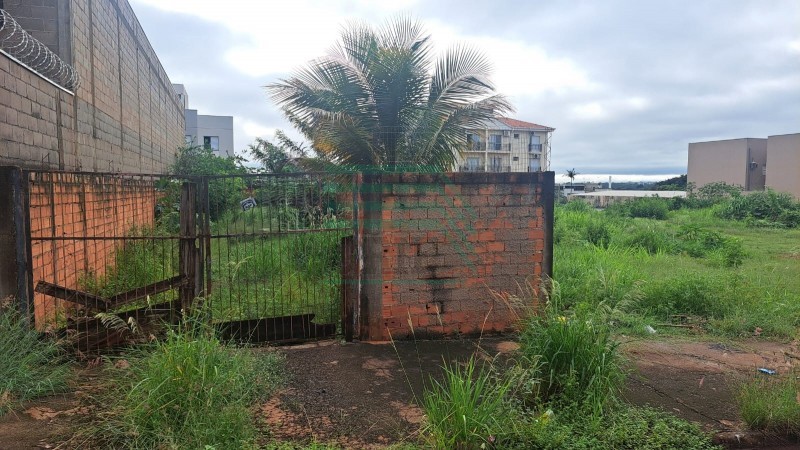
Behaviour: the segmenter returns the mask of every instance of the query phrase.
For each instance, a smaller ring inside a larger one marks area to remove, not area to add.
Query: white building
[[[499,117],[486,123],[484,128],[468,131],[466,135],[466,150],[457,158],[455,171],[464,172],[533,172],[549,170],[550,143],[552,133],[555,129],[550,127],[514,119]]]
[[[185,113],[185,139],[188,144],[204,146],[212,149],[217,156],[234,156],[233,117],[229,116],[204,115],[198,114],[198,110],[188,108],[189,104],[187,92],[182,84],[172,84],[178,96],[179,100],[183,105]]]

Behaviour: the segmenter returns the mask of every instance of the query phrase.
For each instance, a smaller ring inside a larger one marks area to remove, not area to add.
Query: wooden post
[[[9,297],[13,297],[21,317],[29,320],[33,315],[33,301],[31,275],[30,273],[29,228],[27,205],[27,179],[24,172],[18,167],[0,167],[0,211],[7,212],[0,220],[0,255],[4,255],[0,260],[0,302]]]
[[[184,182],[182,186],[180,209],[180,235],[179,258],[179,272],[184,281],[179,291],[181,308],[185,317],[189,314],[192,304],[198,293],[197,272],[197,260],[198,252],[196,246],[196,208],[197,184],[190,182]]]

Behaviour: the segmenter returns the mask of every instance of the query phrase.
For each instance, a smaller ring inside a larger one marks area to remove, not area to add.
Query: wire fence
[[[26,31],[7,11],[0,9],[0,49],[44,77],[68,90],[74,91],[79,85],[80,79],[76,70],[64,61],[44,44],[39,41]]]

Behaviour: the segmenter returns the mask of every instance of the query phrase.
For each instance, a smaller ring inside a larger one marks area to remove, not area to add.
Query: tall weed
[[[425,433],[430,437],[432,446],[438,449],[452,449],[483,448],[487,445],[492,445],[509,433],[509,412],[506,407],[506,395],[511,386],[508,381],[498,382],[485,365],[478,366],[474,356],[463,365],[444,365],[444,381],[432,380],[432,387],[424,392],[422,403],[427,419]]]
[[[0,305],[0,417],[20,402],[40,396],[64,391],[67,387],[67,382],[70,372],[62,351],[56,342],[49,338],[43,337],[15,312]]]
[[[541,374],[541,400],[546,401],[555,401],[568,404],[577,403],[587,406],[597,417],[614,402],[624,379],[624,373],[621,367],[621,356],[608,328],[585,317],[569,317],[558,314],[557,309],[551,309],[546,315],[533,317],[527,325],[520,338],[522,355],[537,360]]]
[[[736,398],[742,417],[749,427],[756,430],[762,430],[770,432],[796,436],[800,435],[800,402],[798,402],[798,392],[800,392],[800,383],[795,372],[784,376],[767,378],[760,376],[742,384]]]

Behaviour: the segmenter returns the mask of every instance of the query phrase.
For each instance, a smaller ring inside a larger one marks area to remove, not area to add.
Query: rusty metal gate
[[[30,288],[21,301],[40,330],[58,333],[72,340],[81,352],[147,338],[164,322],[176,322],[186,313],[211,322],[223,339],[249,342],[288,341],[325,338],[342,333],[351,337],[353,320],[343,302],[347,289],[342,274],[355,257],[352,236],[357,227],[354,174],[250,174],[193,177],[40,171],[23,171],[22,220],[27,224],[26,281]]]

